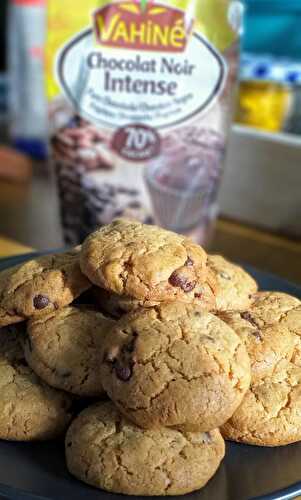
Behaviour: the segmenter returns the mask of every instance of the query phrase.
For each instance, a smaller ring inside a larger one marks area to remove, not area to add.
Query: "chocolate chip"
[[[202,293],[196,293],[194,294],[195,298],[200,298],[198,299],[202,298]]]
[[[218,274],[224,279],[228,280],[232,279],[231,278],[226,272],[222,271]]]
[[[185,266],[190,267],[194,265],[194,264],[193,260],[189,257],[188,257],[185,263]]]
[[[68,370],[65,371],[60,374],[63,378],[67,378],[71,376],[72,374],[72,372],[70,371],[66,371]]]
[[[196,281],[192,281],[185,276],[182,275],[176,271],[174,271],[171,275],[169,279],[169,283],[173,286],[181,288],[185,293],[192,291],[195,287],[196,285]]]
[[[50,302],[48,297],[44,295],[37,295],[33,298],[33,302],[34,308],[39,310],[43,309],[48,306]]]
[[[258,326],[254,319],[252,318],[251,314],[247,311],[240,313],[241,318],[244,319],[250,323],[254,326],[256,327]]]
[[[207,340],[211,342],[215,342],[215,339],[212,337],[208,335],[202,335],[201,340]]]
[[[114,367],[115,372],[117,377],[118,378],[122,381],[128,381],[131,377],[132,373],[132,369],[130,367],[126,366],[121,366],[117,363]]]
[[[72,446],[72,442],[69,442],[66,444],[67,448],[68,448]]]
[[[262,341],[262,336],[259,330],[255,330],[257,331],[252,332],[252,335],[257,339],[255,340]]]

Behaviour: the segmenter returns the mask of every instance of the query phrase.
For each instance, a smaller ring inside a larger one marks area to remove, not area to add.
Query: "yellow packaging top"
[[[55,96],[59,94],[59,88],[55,80],[54,73],[54,69],[55,57],[59,49],[69,40],[79,32],[85,28],[91,25],[91,15],[94,10],[113,2],[106,0],[67,0],[48,0],[48,14],[45,58],[46,88],[48,99],[52,100]],[[219,51],[224,52],[237,39],[237,34],[232,27],[229,17],[229,0],[169,0],[161,3],[175,7],[190,13],[195,19],[195,30],[203,34],[214,46]],[[147,0],[141,0],[142,3]],[[235,24],[235,15],[233,21]]]

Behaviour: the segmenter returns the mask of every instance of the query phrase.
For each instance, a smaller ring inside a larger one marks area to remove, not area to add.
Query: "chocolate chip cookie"
[[[220,425],[230,417],[241,402],[250,382],[250,363],[244,344],[231,328],[211,313],[199,311],[196,307],[179,303],[172,303],[153,308],[139,310],[122,317],[112,328],[103,345],[101,372],[103,386],[111,399],[115,402],[121,412],[137,425],[146,428],[157,428],[161,426],[174,426],[191,431],[208,431]]]
[[[29,321],[24,346],[24,351],[27,362],[37,375],[51,386],[82,396],[101,396],[104,392],[98,377],[98,348],[113,321],[105,317],[99,312],[83,307],[74,307],[70,306],[39,318],[35,318]]]
[[[265,446],[275,446],[287,444],[301,439],[300,425],[301,421],[301,312],[300,301],[292,296],[278,292],[259,292],[255,295],[253,304],[248,311],[240,312],[225,312],[220,314],[223,320],[229,324],[245,343],[251,362],[251,386],[239,408],[235,411],[231,418],[222,428],[225,437],[237,441]]]
[[[297,298],[282,292],[267,291],[269,292],[257,292],[253,297],[253,301],[249,309],[236,314],[229,312],[220,313],[220,317],[225,321],[242,337],[247,341],[246,346],[251,358],[251,364],[258,367],[257,363],[252,362],[259,355],[262,360],[261,369],[265,372],[272,370],[276,363],[283,358],[290,359],[301,367],[301,301]],[[256,371],[254,367],[252,370],[254,379]]]
[[[250,358],[251,366],[251,377],[253,383],[261,379],[272,375],[278,363],[284,359],[291,360],[295,352],[298,341],[298,337],[279,321],[272,324],[267,324],[263,323],[262,319],[265,315],[260,315],[261,320],[259,322],[258,310],[257,315],[258,322],[256,322],[251,314],[247,312],[222,312],[218,316],[229,325],[239,336],[244,343]]]
[[[210,255],[208,258],[208,265],[215,277],[216,281],[216,304],[217,310],[242,310],[246,309],[251,305],[252,299],[252,295],[257,291],[258,287],[256,282],[243,268],[228,261],[220,255]]]
[[[88,289],[91,285],[88,279],[82,274],[79,264],[79,247],[73,250],[65,253],[44,256],[31,260],[9,269],[0,272],[0,326],[11,324],[34,316],[38,316],[55,310],[67,305],[84,291]]]
[[[204,486],[214,474],[219,466],[225,452],[225,445],[220,433],[217,429],[204,433],[186,433],[173,429],[163,428],[152,430],[144,430],[134,425],[122,417],[110,401],[92,406],[82,412],[73,422],[68,430],[65,441],[67,465],[70,472],[79,479],[91,485],[111,492],[132,495],[178,495],[191,492]]]
[[[255,383],[251,384],[250,390],[246,393],[242,403],[231,418],[222,428],[222,432],[225,438],[244,443],[263,446],[277,446],[289,444],[301,440],[301,368],[290,362],[284,360],[277,365],[273,374]]]
[[[20,334],[13,326],[0,329],[0,439],[22,441],[51,439],[60,435],[65,429],[71,418],[71,398],[65,393],[49,387],[41,381],[25,362],[23,351],[19,342]]]
[[[288,312],[296,308],[301,305],[301,301],[297,298],[283,292],[265,291],[267,292],[260,291],[253,296],[252,303],[249,308],[244,311],[245,315],[255,324],[260,326],[277,323],[284,319]]]
[[[126,295],[144,301],[170,301],[178,299],[187,302],[192,302],[200,299],[197,285],[206,282],[207,270],[206,264],[207,256],[203,249],[185,237],[151,225],[144,225],[138,222],[119,219],[91,234],[83,243],[80,262],[82,270],[94,284],[120,295]]]

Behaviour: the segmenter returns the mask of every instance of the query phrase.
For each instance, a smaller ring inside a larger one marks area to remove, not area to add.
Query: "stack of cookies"
[[[67,467],[72,474],[86,483],[112,492],[139,495],[173,495],[187,493],[204,486],[217,470],[225,452],[224,438],[244,443],[271,446],[287,444],[301,439],[301,303],[298,299],[279,292],[258,292],[256,281],[242,269],[219,256],[208,256],[202,248],[185,237],[156,227],[125,220],[117,220],[92,234],[78,247],[67,253],[42,257],[0,273],[0,368],[2,372],[0,402],[0,438],[12,440],[51,439],[63,434],[71,422],[65,438]]]

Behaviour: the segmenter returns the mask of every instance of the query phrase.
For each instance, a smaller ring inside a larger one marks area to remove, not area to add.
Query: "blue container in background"
[[[297,60],[301,60],[301,0],[245,0],[246,11],[245,18],[245,31],[243,39],[243,51],[255,54],[269,54],[276,57],[283,57]]]

